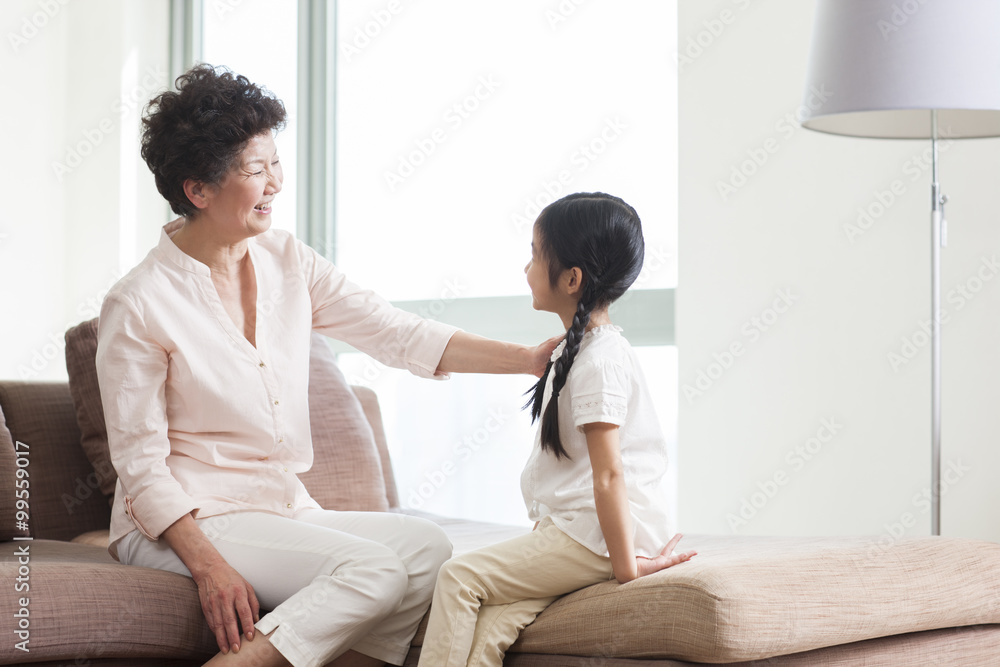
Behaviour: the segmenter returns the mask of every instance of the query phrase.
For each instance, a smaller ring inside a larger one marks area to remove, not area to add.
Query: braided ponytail
[[[558,399],[579,350],[593,311],[608,306],[622,295],[634,281],[642,268],[644,249],[640,221],[634,209],[619,198],[601,193],[577,193],[565,197],[547,206],[536,221],[544,246],[544,255],[548,258],[550,283],[555,286],[561,271],[578,266],[582,274],[582,290],[571,325],[566,333],[564,349],[558,359],[548,364],[542,378],[526,393],[531,395],[523,408],[530,408],[532,423],[540,417],[541,448],[560,458],[570,456],[561,442],[558,415]],[[542,406],[548,375],[553,372],[552,393],[543,415]]]
[[[558,403],[559,393],[565,385],[569,371],[578,352],[593,310],[593,298],[581,298],[577,305],[572,324],[566,334],[564,350],[554,363],[553,390],[541,422],[541,445],[543,450],[551,452],[558,458],[565,457],[570,458],[562,444],[560,438],[558,412]]]

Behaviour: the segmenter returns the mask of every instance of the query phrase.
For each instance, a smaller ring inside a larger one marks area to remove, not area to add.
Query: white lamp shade
[[[1000,0],[818,0],[804,105],[808,113],[802,120],[802,126],[818,131],[851,136],[908,139],[932,137],[931,110],[937,110],[938,137],[963,138],[1000,136]]]

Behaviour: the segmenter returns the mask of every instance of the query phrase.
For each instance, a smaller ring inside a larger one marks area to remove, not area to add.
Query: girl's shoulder
[[[626,338],[622,334],[622,329],[611,323],[593,328],[585,334],[577,359],[582,362],[613,363],[628,365],[632,357],[632,349]]]
[[[628,342],[621,334],[621,329],[612,325],[603,325],[587,332],[577,355],[569,372],[569,381],[576,389],[581,390],[588,385],[618,386],[623,389],[631,383],[634,365],[633,353]]]

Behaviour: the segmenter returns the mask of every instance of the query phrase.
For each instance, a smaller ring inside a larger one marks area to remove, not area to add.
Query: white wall
[[[759,534],[873,534],[873,544],[889,545],[896,534],[929,535],[929,506],[918,496],[930,486],[930,349],[920,325],[930,315],[929,166],[922,157],[930,142],[869,140],[824,135],[801,129],[793,118],[801,102],[815,3],[798,0],[680,0],[679,21],[680,77],[680,173],[677,338],[680,355],[679,463],[681,528],[688,532]],[[1000,500],[1000,414],[996,381],[1000,374],[1000,266],[1000,227],[997,223],[1000,141],[956,142],[941,153],[939,181],[949,196],[950,243],[943,253],[942,289],[949,318],[943,329],[943,459],[951,481],[941,506],[944,535],[1000,540],[1000,523],[994,519]],[[882,215],[848,233],[863,206],[879,213],[880,196],[885,203]],[[968,301],[955,290],[966,285],[979,291]],[[733,180],[735,167],[752,174]],[[720,192],[719,182],[733,185],[733,191]],[[734,343],[739,356],[727,356]]]
[[[104,293],[122,273],[135,264],[156,241],[159,227],[166,221],[167,210],[139,156],[137,138],[141,105],[167,83],[167,1],[121,3],[113,0],[15,0],[4,3],[0,26],[4,39],[0,51],[0,68],[7,97],[3,113],[8,147],[5,170],[6,201],[0,214],[0,282],[5,316],[0,324],[0,378],[66,378],[62,338],[67,327],[96,315]]]

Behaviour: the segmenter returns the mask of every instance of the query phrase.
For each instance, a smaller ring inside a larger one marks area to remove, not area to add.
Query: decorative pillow
[[[311,469],[299,476],[315,500],[326,509],[386,511],[389,507],[381,461],[373,432],[360,402],[337,366],[334,354],[321,334],[313,333],[311,345],[309,391],[310,420],[314,452],[314,461]]]
[[[98,319],[94,318],[69,329],[65,335],[66,346],[65,351],[70,390],[76,411],[77,420],[81,433],[81,445],[97,476],[97,483],[102,492],[112,504],[118,475],[111,464],[104,413],[99,388],[95,361],[97,346]]]
[[[17,498],[18,484],[15,445],[12,437],[6,425],[5,416],[0,408],[0,542],[8,541],[15,537],[29,536],[28,530],[19,530],[16,526]],[[30,506],[30,478],[26,478],[28,482],[28,503]],[[25,523],[30,526],[30,521]]]
[[[322,335],[314,333],[311,342],[309,393],[310,420],[314,447],[314,461],[311,470],[299,476],[316,501],[326,509],[384,511],[389,507],[384,476],[374,435],[361,404],[337,367],[335,357]],[[69,329],[66,334],[66,358],[70,389],[82,434],[81,444],[97,475],[101,491],[112,503],[117,477],[111,462],[96,369],[97,330],[98,322],[96,318]]]

